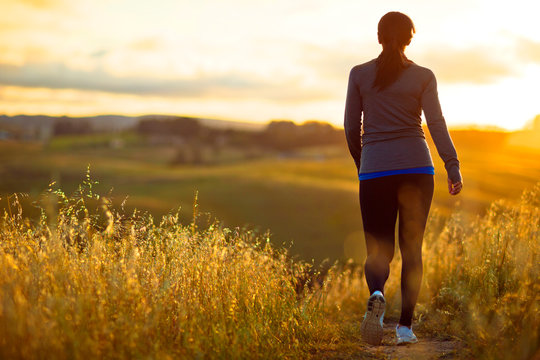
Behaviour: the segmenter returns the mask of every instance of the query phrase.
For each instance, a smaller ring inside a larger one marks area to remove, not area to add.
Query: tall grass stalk
[[[20,212],[5,213],[0,222],[0,358],[53,358],[58,359],[93,358],[303,358],[321,320],[313,296],[306,293],[300,300],[295,291],[295,277],[306,270],[309,265],[290,262],[285,251],[274,249],[265,239],[257,238],[252,233],[228,229],[216,224],[200,231],[194,224],[184,226],[179,223],[178,214],[167,215],[156,225],[151,216],[137,213],[127,216],[113,211],[108,200],[92,192],[92,181],[88,177],[73,196],[67,196],[60,190],[49,191],[48,196],[57,196],[59,205],[54,218],[43,209],[40,221],[35,223],[20,216]],[[12,209],[20,206],[10,198]]]
[[[540,337],[540,183],[531,190],[525,191],[517,205],[502,201],[493,202],[485,216],[475,219],[467,219],[457,214],[451,217],[440,233],[430,233],[425,245],[425,299],[428,313],[425,325],[440,333],[456,334],[467,341],[475,353],[489,359],[530,359],[539,349]]]

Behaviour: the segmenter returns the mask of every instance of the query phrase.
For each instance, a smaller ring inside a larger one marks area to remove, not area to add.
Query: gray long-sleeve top
[[[444,162],[449,177],[454,183],[461,180],[457,154],[449,134],[441,109],[438,97],[436,79],[432,71],[413,63],[404,69],[396,81],[381,91],[372,88],[376,72],[376,61],[374,59],[366,63],[353,67],[350,73],[346,102],[344,124],[346,137],[350,152],[360,173],[362,174],[381,171],[433,166],[432,160],[421,124],[421,111],[423,110],[429,130],[440,156]]]

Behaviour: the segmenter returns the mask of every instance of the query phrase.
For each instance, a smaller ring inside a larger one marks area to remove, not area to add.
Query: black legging
[[[414,308],[417,300],[422,278],[422,256],[421,251],[424,232],[433,194],[434,186],[433,175],[425,174],[400,174],[360,181],[360,201],[367,251],[367,257],[365,265],[365,274],[370,293],[378,290],[384,293],[384,286],[389,274],[389,266],[394,254],[396,220],[399,212],[399,243],[402,259],[401,286],[402,304],[401,317],[399,323],[406,326],[411,326]]]

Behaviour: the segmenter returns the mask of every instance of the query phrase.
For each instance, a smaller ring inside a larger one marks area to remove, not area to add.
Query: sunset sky
[[[518,129],[540,112],[540,2],[529,0],[498,1],[470,0],[437,1],[431,0],[386,1],[318,0],[190,0],[0,0],[0,114],[22,114],[81,115],[112,114],[140,115],[150,113],[189,115],[264,122],[273,119],[290,119],[298,122],[315,119],[342,124],[347,79],[350,67],[376,57],[381,50],[376,37],[376,28],[380,17],[389,11],[401,11],[410,16],[415,24],[417,32],[406,52],[410,59],[433,70],[438,79],[440,100],[449,126],[469,124]]]

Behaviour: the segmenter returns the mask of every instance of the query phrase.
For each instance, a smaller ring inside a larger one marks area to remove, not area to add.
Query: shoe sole
[[[368,302],[367,311],[364,319],[361,325],[361,334],[364,341],[372,345],[380,345],[383,337],[383,328],[380,322],[381,316],[383,316],[385,309],[385,299],[381,296],[377,295],[369,298]]]
[[[397,345],[403,345],[414,344],[418,342],[418,340],[416,339],[414,340],[397,340]]]

